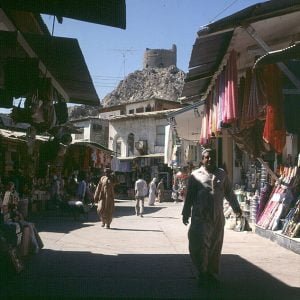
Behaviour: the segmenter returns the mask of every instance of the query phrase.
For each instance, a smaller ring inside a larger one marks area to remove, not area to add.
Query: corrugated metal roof
[[[1,0],[0,7],[7,9],[26,11],[37,13],[42,13],[52,15],[59,17],[65,17],[79,20],[94,23],[125,29],[126,27],[126,7],[125,0],[58,0],[25,0]]]
[[[70,98],[69,102],[73,103],[98,106],[100,102],[82,53],[77,39],[61,37],[57,37],[32,34],[23,34],[30,46],[36,54],[43,62],[58,82],[59,82]]]
[[[176,109],[165,110],[159,111],[154,111],[148,112],[138,113],[123,115],[118,115],[110,117],[109,120],[111,121],[123,119],[137,118],[156,117],[160,117],[167,116],[169,113],[174,112],[178,110],[180,110],[180,108],[178,108]]]
[[[99,106],[100,102],[87,66],[79,45],[77,39],[61,37],[56,37],[45,35],[22,33],[22,35],[40,61],[45,65],[47,71],[49,71],[53,77],[59,84],[69,98],[67,102],[95,106]],[[18,37],[18,32],[8,31],[0,31],[0,36],[1,48],[3,47],[15,49]]]

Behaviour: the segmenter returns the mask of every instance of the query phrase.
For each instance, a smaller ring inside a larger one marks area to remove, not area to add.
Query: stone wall
[[[147,48],[144,54],[143,67],[144,69],[149,68],[164,68],[168,67],[172,65],[177,65],[177,50],[176,45],[173,44],[172,49],[151,49]]]

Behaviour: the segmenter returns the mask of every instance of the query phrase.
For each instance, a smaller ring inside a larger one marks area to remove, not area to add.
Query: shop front
[[[69,178],[71,176],[75,174],[77,175],[80,171],[84,172],[90,180],[92,180],[96,183],[98,183],[100,177],[103,173],[104,168],[111,168],[112,151],[103,146],[99,144],[94,142],[83,141],[81,142],[74,142],[69,145],[66,150],[63,160],[63,164],[62,173],[65,178]]]
[[[299,151],[299,125],[296,120],[300,113],[299,90],[300,86],[299,61],[299,53],[295,50],[297,46],[293,37],[299,34],[299,28],[292,25],[300,15],[297,5],[285,4],[276,5],[269,2],[249,8],[211,24],[199,31],[191,56],[189,73],[183,91],[183,101],[198,101],[169,115],[169,123],[180,138],[193,139],[202,145],[214,148],[217,152],[218,166],[225,168],[233,182],[237,196],[245,215],[256,232],[279,231],[287,240],[286,244],[299,245],[300,232],[299,227]],[[276,53],[271,59],[272,49],[280,49],[281,57]],[[287,52],[283,51],[283,45],[294,50]],[[266,58],[255,61],[266,52]],[[197,133],[194,139],[193,132]],[[293,250],[300,247],[296,245]]]
[[[116,197],[121,199],[125,198],[134,199],[134,190],[135,182],[140,175],[144,178],[148,185],[149,185],[153,178],[157,178],[159,182],[162,178],[164,182],[165,194],[165,199],[170,201],[171,197],[172,180],[173,170],[167,166],[164,162],[164,158],[163,154],[153,154],[130,157],[122,158],[118,158],[114,157],[112,161],[112,169],[115,173],[117,180],[118,184],[116,188]]]

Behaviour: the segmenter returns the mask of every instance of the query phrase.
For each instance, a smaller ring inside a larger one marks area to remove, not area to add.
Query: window
[[[159,125],[157,126],[156,127],[156,146],[164,146],[165,144],[165,126],[163,125]]]
[[[128,156],[133,156],[134,154],[134,134],[132,133],[131,132],[128,136],[127,142],[128,150]]]
[[[136,108],[136,113],[143,113],[144,112],[144,108],[142,107],[140,108]]]
[[[190,156],[192,161],[196,161],[198,160],[197,153],[197,149],[198,149],[196,145],[190,145],[191,152],[191,156]]]
[[[76,133],[75,136],[75,140],[84,139],[84,128],[78,128],[77,130],[81,132]]]
[[[100,124],[92,124],[93,131],[101,131],[102,129],[102,125]]]
[[[130,109],[128,113],[130,114],[134,114],[134,109],[131,109],[131,111]]]

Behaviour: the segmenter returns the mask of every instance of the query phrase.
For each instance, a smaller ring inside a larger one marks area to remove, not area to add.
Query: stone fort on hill
[[[146,50],[144,54],[143,64],[143,68],[145,69],[152,68],[166,68],[172,66],[172,65],[177,66],[177,49],[175,44],[173,44],[171,49],[152,49],[146,48]]]

